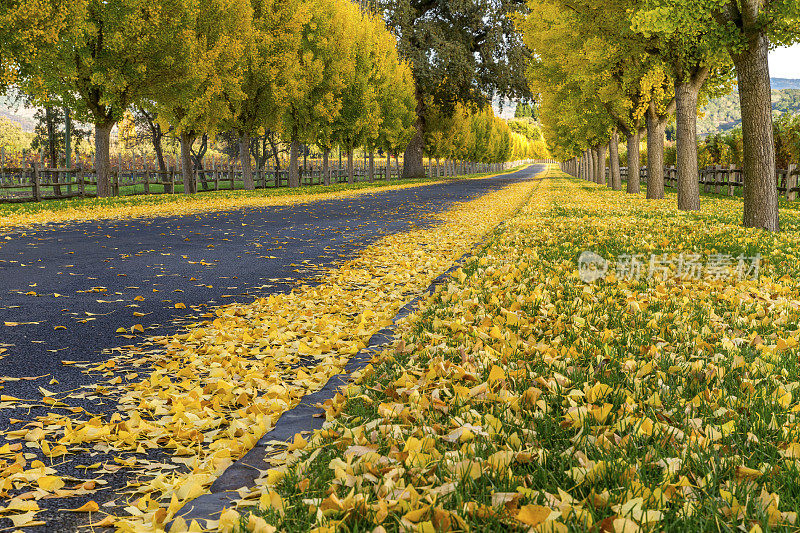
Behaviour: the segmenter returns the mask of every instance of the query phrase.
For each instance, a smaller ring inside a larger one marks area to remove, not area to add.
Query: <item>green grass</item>
[[[647,201],[576,180],[548,182],[549,196],[532,213],[524,213],[499,230],[463,269],[461,281],[455,276],[436,291],[402,334],[407,349],[392,349],[349,391],[338,416],[328,418],[339,437],[315,437],[305,456],[291,467],[277,489],[284,502],[284,515],[262,508],[261,515],[280,530],[310,531],[322,524],[349,531],[370,531],[376,526],[374,507],[329,512],[322,521],[307,501],[335,496],[344,501],[353,490],[374,506],[382,474],[422,492],[450,481],[444,459],[422,467],[404,465],[403,441],[432,434],[437,452],[479,459],[484,465],[477,479],[456,479],[454,490],[423,501],[464,517],[472,531],[525,530],[504,508],[488,515],[470,515],[464,508],[469,501],[492,508],[491,494],[523,491],[522,503],[553,507],[562,490],[576,502],[560,519],[565,531],[605,530],[596,524],[620,517],[613,507],[643,497],[644,507],[664,513],[650,528],[660,531],[748,531],[756,524],[764,531],[797,531],[790,521],[771,518],[763,501],[775,492],[781,513],[800,509],[799,461],[786,459],[784,449],[800,437],[795,415],[799,410],[800,364],[797,345],[778,352],[779,339],[800,337],[800,266],[786,257],[798,247],[797,232],[775,234],[739,227],[741,201],[708,197],[701,213],[677,213],[672,192],[665,201]],[[608,279],[588,285],[576,280],[576,258],[583,250],[594,250],[606,257],[635,253],[763,254],[765,266],[759,281],[689,282],[655,279],[625,282]],[[471,386],[488,381],[489,368],[497,363],[508,372],[523,371],[501,384],[516,399],[532,387],[539,388],[544,405],[526,409],[498,398],[458,400],[455,385]],[[485,459],[509,446],[515,435],[522,438],[522,447],[540,454],[538,460],[511,464],[507,471],[491,471]],[[337,477],[331,466],[352,445],[374,445],[379,459],[352,460],[352,485]],[[500,422],[497,433],[465,444],[445,442],[440,436],[465,423],[487,428],[491,417]],[[570,408],[604,403],[611,405],[607,421],[572,424],[567,416]],[[592,479],[576,480],[569,472],[586,459],[605,462],[606,468]],[[410,409],[410,419],[385,416],[378,407],[396,401]],[[403,530],[402,520],[407,507],[393,510],[382,524],[387,531]],[[442,363],[470,370],[474,379],[467,381],[438,373]],[[663,502],[657,492],[673,490],[681,477],[691,483],[691,490],[674,492]],[[602,400],[588,400],[586,392],[599,383],[611,390]],[[432,389],[447,404],[448,413],[432,408]],[[517,306],[520,312],[519,325],[506,323],[506,311]],[[400,438],[374,433],[375,427],[398,427]],[[754,481],[737,475],[741,466],[760,471]],[[590,505],[594,494],[605,494],[609,505]],[[800,215],[787,213],[786,224],[796,228]],[[485,333],[497,326],[504,335],[493,340]],[[648,302],[639,312],[629,308],[629,301]],[[681,461],[673,473],[661,461]],[[728,494],[736,498],[739,508],[732,512]],[[775,400],[792,391],[787,404]],[[600,436],[614,444],[600,445]]]

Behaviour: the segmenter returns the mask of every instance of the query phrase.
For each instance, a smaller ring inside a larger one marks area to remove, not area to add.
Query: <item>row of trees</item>
[[[186,193],[197,192],[191,151],[195,140],[222,131],[235,131],[240,147],[246,189],[254,188],[250,148],[252,138],[278,132],[290,143],[290,186],[300,186],[297,160],[302,143],[320,146],[325,164],[332,147],[338,145],[348,154],[348,167],[353,169],[353,150],[358,147],[396,152],[407,144],[413,133],[416,103],[414,84],[409,65],[398,57],[395,37],[385,30],[384,21],[363,13],[356,4],[343,0],[250,0],[44,0],[13,0],[0,4],[0,91],[13,87],[39,106],[72,109],[75,119],[93,124],[99,197],[111,194],[109,148],[110,132],[132,106],[141,109],[152,129],[171,130],[180,140]]]
[[[440,159],[447,159],[487,163],[498,163],[512,160],[535,159],[543,159],[549,157],[538,127],[530,126],[531,137],[513,131],[508,122],[497,117],[491,108],[472,110],[463,105],[457,105],[453,112],[445,112],[430,102],[425,139],[425,156],[436,160],[438,165]],[[534,138],[539,134],[539,139]]]
[[[677,152],[678,208],[685,210],[699,210],[698,160],[696,127],[698,104],[715,96],[729,92],[735,78],[738,83],[742,117],[744,188],[744,226],[778,230],[777,194],[768,59],[769,44],[789,44],[800,38],[800,2],[793,0],[533,0],[529,2],[530,14],[516,19],[534,56],[527,71],[533,90],[541,95],[540,112],[553,155],[565,161],[584,153],[594,162],[605,161],[606,146],[611,153],[612,185],[620,187],[617,152],[619,132],[626,137],[630,168],[627,192],[639,192],[638,154],[640,138],[646,133],[648,161],[647,198],[663,198],[664,135],[667,124],[675,115]]]

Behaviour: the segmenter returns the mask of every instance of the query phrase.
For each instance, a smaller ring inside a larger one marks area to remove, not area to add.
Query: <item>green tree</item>
[[[800,3],[796,0],[650,0],[650,7],[657,10],[662,19],[671,21],[677,18],[694,32],[708,34],[727,50],[735,66],[739,89],[744,145],[744,197],[743,224],[747,227],[757,227],[775,231],[779,228],[774,144],[773,137],[768,52],[771,44],[790,44],[799,40]],[[703,16],[688,16],[699,12]]]
[[[39,47],[35,56],[23,59],[24,91],[36,98],[57,97],[76,112],[76,118],[93,123],[95,131],[95,167],[97,175],[97,194],[101,197],[111,195],[109,144],[111,130],[131,105],[147,98],[155,99],[186,74],[179,66],[183,64],[179,59],[185,52],[181,36],[185,4],[182,0],[74,0],[64,3],[54,0],[45,0],[40,4],[49,12],[65,13],[67,23],[54,43],[46,37],[36,42]],[[17,19],[25,19],[19,9],[16,14]]]
[[[282,116],[292,99],[301,97],[293,88],[301,75],[301,64],[297,59],[301,45],[303,26],[309,22],[311,16],[309,4],[303,0],[250,0],[253,16],[251,38],[246,41],[247,46],[242,69],[241,89],[245,98],[240,102],[234,102],[231,107],[232,117],[227,123],[239,135],[239,147],[238,152],[242,165],[246,189],[254,188],[250,147],[252,138],[269,134],[280,128]]]
[[[423,158],[427,120],[429,116],[428,101],[449,112],[460,102],[486,104],[493,93],[524,98],[529,94],[524,74],[524,65],[528,56],[510,15],[526,8],[522,0],[499,0],[495,2],[485,2],[474,0],[412,0],[405,2],[390,0],[378,0],[377,5],[392,32],[397,36],[400,55],[410,62],[415,82],[416,110],[416,131],[405,150],[403,177],[422,177],[425,173]]]
[[[181,39],[186,52],[179,57],[183,64],[178,67],[183,75],[155,97],[159,119],[171,125],[180,140],[183,184],[185,194],[197,193],[197,181],[191,151],[195,140],[200,136],[215,132],[219,126],[234,119],[237,106],[247,97],[242,90],[243,68],[248,41],[252,36],[252,10],[249,3],[236,0],[185,0],[181,33],[174,36]],[[245,188],[253,189],[252,175],[249,181],[245,179]]]

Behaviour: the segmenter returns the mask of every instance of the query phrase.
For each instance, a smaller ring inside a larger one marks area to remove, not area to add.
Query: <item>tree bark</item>
[[[289,177],[288,182],[289,187],[295,188],[300,186],[300,177],[298,165],[299,147],[300,143],[296,136],[293,136],[291,140],[290,149]]]
[[[374,151],[370,148],[369,155],[369,165],[368,178],[370,183],[374,182],[375,172],[374,155]]]
[[[403,179],[412,178],[425,178],[425,171],[423,163],[424,147],[424,132],[425,128],[424,113],[424,100],[421,93],[418,89],[416,92],[416,115],[415,132],[408,144],[404,154],[404,162],[402,176]]]
[[[744,187],[743,223],[744,227],[753,227],[776,232],[779,228],[778,201],[775,156],[771,108],[771,89],[768,64],[768,40],[762,31],[753,31],[749,38],[748,46],[740,53],[732,54],[737,74],[742,119]]]
[[[193,194],[197,192],[197,185],[193,161],[191,155],[191,148],[196,136],[186,132],[180,134],[182,176],[184,191],[185,194]]]
[[[602,185],[607,185],[606,172],[606,153],[607,145],[602,144],[597,147],[598,165],[598,183]]]
[[[676,79],[675,85],[676,103],[676,129],[678,209],[686,211],[700,210],[699,176],[697,152],[697,135],[696,131],[697,107],[699,88],[691,80],[683,81]]]
[[[157,160],[159,171],[166,172],[166,165],[163,153],[162,140],[163,134],[161,131],[160,125],[156,125],[157,130],[151,128],[152,138],[152,142],[154,150]]]
[[[95,166],[97,185],[97,197],[110,197],[112,194],[111,179],[110,149],[110,133],[114,125],[113,121],[105,124],[95,124]]]
[[[588,148],[586,154],[587,152],[587,173],[588,181],[595,182],[595,163],[594,152],[592,148]]]
[[[354,177],[354,164],[353,149],[348,147],[347,152],[347,172],[348,184],[352,184],[355,182]]]
[[[46,125],[48,140],[48,158],[50,161],[51,168],[56,169],[58,168],[58,155],[56,150],[55,129],[53,108],[48,106],[45,110],[46,120]],[[61,187],[57,183],[54,187],[54,194],[57,196],[61,196]],[[58,173],[56,173],[56,181],[58,177]]]
[[[638,131],[634,131],[627,136],[627,149],[628,171],[628,177],[626,191],[630,194],[635,194],[640,192],[640,135]]]
[[[322,175],[323,173],[323,183],[327,186],[331,184],[330,168],[329,161],[330,149],[326,148],[323,152]]]
[[[243,173],[244,190],[254,190],[255,186],[253,178],[250,149],[251,140],[249,133],[244,132],[240,133],[239,142],[239,152]]]
[[[609,144],[610,176],[611,188],[616,191],[621,191],[621,178],[619,154],[619,138],[617,130],[615,128],[612,132]]]
[[[663,173],[664,167],[663,163],[664,157],[664,141],[666,121],[659,117],[656,111],[655,105],[652,101],[646,113],[647,129],[647,186],[646,199],[664,199],[664,178]]]
[[[391,178],[391,155],[389,151],[387,149],[386,156],[386,181],[389,181]]]

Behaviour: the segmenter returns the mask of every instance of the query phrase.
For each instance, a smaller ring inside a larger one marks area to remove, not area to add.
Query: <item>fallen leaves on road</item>
[[[61,489],[57,465],[46,466],[33,451],[49,458],[99,452],[115,458],[89,467],[95,477],[125,469],[136,476],[131,479],[122,506],[103,508],[114,515],[114,526],[121,531],[158,531],[184,503],[206,492],[210,483],[273,426],[282,413],[296,405],[305,394],[320,389],[332,375],[339,374],[350,357],[366,346],[371,336],[389,323],[402,305],[418,294],[498,224],[520,207],[534,186],[532,182],[519,183],[456,206],[439,216],[440,224],[383,238],[367,248],[355,259],[326,274],[322,283],[259,299],[251,303],[226,305],[206,314],[183,333],[168,337],[155,337],[142,344],[120,348],[121,354],[99,364],[75,364],[99,379],[94,387],[64,394],[42,390],[42,402],[50,406],[49,413],[1,434],[9,441],[24,440],[26,450],[0,454],[0,496],[9,497],[27,489],[35,501]],[[117,401],[119,411],[107,418],[69,407],[70,399]],[[172,457],[159,461],[146,454],[152,450],[166,450]],[[93,501],[73,511],[99,511],[98,505]],[[294,450],[302,450],[306,444],[302,437],[293,443]],[[142,333],[141,324],[124,327]]]

